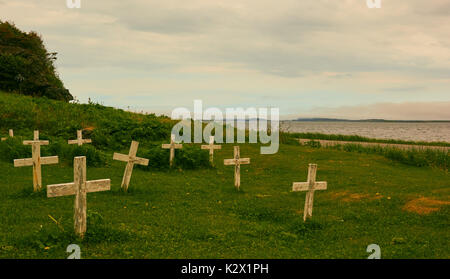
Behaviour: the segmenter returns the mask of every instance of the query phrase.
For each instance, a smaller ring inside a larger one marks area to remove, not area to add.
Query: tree
[[[70,92],[64,86],[57,73],[54,64],[57,53],[53,52],[51,53],[47,52],[42,39],[36,32],[31,32],[27,33],[20,30],[13,24],[0,21],[0,90],[12,92],[16,92],[20,94],[35,96],[44,96],[48,98],[66,101],[74,100]]]

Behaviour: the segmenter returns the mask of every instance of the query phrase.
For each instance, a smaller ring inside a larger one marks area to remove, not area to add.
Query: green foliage
[[[23,158],[31,158],[31,147],[22,144],[23,139],[19,137],[15,137],[13,138],[8,138],[4,141],[0,142],[0,160],[1,160],[12,163],[14,159]]]
[[[37,33],[33,32],[28,33],[20,31],[17,27],[10,23],[0,21],[0,89],[11,92],[17,92],[20,94],[45,97],[52,99],[67,101],[72,100],[72,96],[59,78],[54,65],[56,58],[56,53],[48,53],[41,38]]]
[[[190,169],[205,168],[210,167],[209,157],[209,153],[205,150],[200,150],[200,146],[191,144],[184,144],[182,149],[179,152],[175,158],[174,161],[175,166],[177,166],[183,169]]]
[[[59,156],[60,162],[65,162],[72,166],[73,162],[73,158],[77,156],[87,156],[87,165],[94,167],[107,166],[109,163],[107,154],[90,145],[86,145],[80,146],[67,144],[67,142],[60,140],[50,140],[50,145],[46,146],[41,146],[41,156]],[[15,137],[13,138],[9,138],[5,141],[0,142],[0,160],[12,163],[14,159],[31,158],[31,146],[27,145],[23,145],[23,137]],[[45,136],[40,138],[45,139]]]
[[[95,167],[108,166],[109,164],[108,155],[102,151],[89,144],[85,144],[81,146],[75,145],[68,145],[67,142],[60,140],[56,141],[51,141],[51,144],[47,148],[43,148],[42,151],[43,156],[54,156],[58,155],[61,161],[65,162],[72,166],[73,164],[74,157],[85,156],[86,160],[87,166]]]
[[[45,98],[32,98],[23,96],[8,94],[0,92],[0,132],[13,128],[16,135],[21,135],[30,139],[34,129],[40,130],[42,135],[47,135],[61,140],[76,139],[76,130],[83,129],[83,137],[93,139],[92,145],[98,149],[112,151],[128,148],[131,140],[138,140],[142,145],[155,141],[166,140],[170,138],[171,129],[175,122],[164,116],[157,116],[153,114],[137,114],[93,103],[85,104],[66,103]]]
[[[303,139],[313,139],[343,141],[373,142],[381,143],[400,144],[422,145],[433,146],[445,146],[450,147],[450,143],[446,142],[431,142],[413,141],[409,141],[390,139],[376,139],[355,135],[346,135],[332,134],[310,133],[283,133],[286,137],[290,137],[296,139],[302,138]]]
[[[450,163],[450,155],[448,151],[437,150],[427,149],[424,150],[420,149],[416,149],[404,150],[396,148],[390,147],[385,147],[375,146],[373,147],[363,146],[356,144],[344,144],[331,147],[333,148],[343,150],[349,152],[354,152],[370,154],[378,154],[383,156],[394,161],[397,161],[407,165],[410,165],[420,167],[431,166],[440,168],[446,170],[448,170]]]
[[[406,165],[393,162],[377,154],[370,154],[326,148],[313,148],[306,146],[281,145],[277,155],[260,155],[260,145],[242,145],[242,154],[252,158],[252,164],[241,168],[242,187],[238,192],[233,185],[233,167],[222,165],[223,160],[233,155],[233,144],[226,144],[215,154],[216,168],[176,171],[147,172],[135,169],[128,194],[120,190],[124,166],[123,162],[112,163],[109,167],[89,168],[88,179],[111,178],[111,191],[88,194],[88,225],[84,241],[73,236],[73,196],[47,199],[45,191],[32,195],[30,172],[0,160],[0,212],[7,212],[0,215],[0,258],[40,258],[63,259],[69,257],[66,249],[69,244],[80,244],[82,259],[119,258],[232,258],[276,258],[280,259],[319,258],[368,258],[366,247],[373,242],[381,246],[383,258],[448,258],[450,252],[448,243],[449,205],[436,204],[437,210],[425,215],[404,209],[406,204],[422,197],[447,202],[449,174],[441,169]],[[317,181],[328,181],[328,190],[315,192],[313,218],[306,222],[302,221],[305,192],[292,192],[292,181],[306,181],[309,162],[318,163]],[[69,182],[74,170],[66,166],[47,166],[43,172],[43,181],[45,185]],[[140,146],[137,156],[144,157],[141,151],[152,146]],[[168,163],[168,152],[163,160]],[[49,213],[60,225],[49,218]]]
[[[193,145],[184,144],[182,149],[176,149],[175,151],[174,168],[179,168],[189,170],[202,168],[206,168],[210,167],[209,157],[209,153],[205,150],[201,150],[199,146]],[[150,144],[144,147],[141,147],[139,152],[142,157],[149,159],[149,166],[142,166],[138,165],[137,167],[147,171],[156,170],[166,170],[170,168],[169,159],[170,155],[170,151],[167,149],[162,149],[160,144]]]

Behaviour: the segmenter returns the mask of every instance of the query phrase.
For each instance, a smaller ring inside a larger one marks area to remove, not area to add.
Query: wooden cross
[[[97,192],[110,190],[110,179],[105,179],[89,181],[86,180],[86,156],[74,157],[74,182],[62,184],[48,185],[47,188],[47,198],[74,195],[75,195],[74,214],[74,225],[75,233],[82,238],[83,238],[87,228],[87,193]]]
[[[139,142],[133,141],[132,141],[130,149],[128,155],[116,153],[115,152],[112,159],[127,162],[121,186],[124,191],[126,192],[128,188],[130,181],[134,165],[134,164],[145,165],[143,166],[148,166],[149,162],[149,160],[147,159],[136,157],[136,155],[138,148]]]
[[[10,138],[14,137],[14,134],[13,129],[9,129],[9,137],[12,137]],[[1,141],[4,141],[8,138],[1,138]]]
[[[314,196],[314,191],[319,190],[327,190],[327,181],[316,182],[317,164],[309,164],[308,173],[308,178],[307,182],[294,182],[292,191],[307,191],[304,210],[304,215],[303,220],[306,221],[306,219],[312,217],[313,204]]]
[[[220,145],[214,145],[214,141],[215,137],[214,136],[210,136],[210,140],[208,145],[203,145],[202,144],[201,149],[205,150],[209,149],[210,158],[210,162],[213,166],[214,163],[213,158],[214,154],[214,150],[218,150],[222,148],[222,146]]]
[[[250,158],[240,158],[240,150],[239,146],[234,146],[234,159],[225,159],[224,161],[224,165],[234,165],[235,167],[235,186],[239,191],[240,187],[240,165],[243,164],[250,164]]]
[[[75,140],[68,140],[68,144],[78,144],[76,145],[81,146],[85,143],[92,143],[92,140],[90,139],[83,139],[82,136],[82,130],[77,130],[77,139]]]
[[[58,161],[58,156],[45,157],[41,157],[40,153],[40,145],[48,145],[50,141],[43,141],[39,140],[39,131],[34,131],[34,140],[30,141],[23,141],[23,145],[32,145],[32,158],[20,159],[14,159],[14,167],[33,166],[33,187],[35,192],[40,191],[42,187],[41,165],[58,164],[59,160]]]
[[[182,148],[182,144],[176,144],[175,141],[175,135],[173,134],[171,134],[171,143],[169,144],[162,144],[162,148],[165,149],[170,149],[170,167],[174,166],[173,165],[173,160],[175,156],[175,149],[180,149]]]

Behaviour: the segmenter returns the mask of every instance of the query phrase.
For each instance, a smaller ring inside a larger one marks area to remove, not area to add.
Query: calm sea
[[[417,141],[441,141],[450,142],[450,122],[422,122],[418,123],[400,122],[310,122],[288,121],[284,121],[279,124],[282,131],[295,132],[313,132],[327,134],[358,135],[371,138],[386,139],[410,140]]]

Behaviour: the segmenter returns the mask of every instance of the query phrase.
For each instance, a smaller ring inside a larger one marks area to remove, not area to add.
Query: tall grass
[[[290,138],[296,140],[301,138],[306,139],[330,140],[339,141],[344,141],[367,142],[381,143],[394,144],[403,144],[416,145],[435,146],[439,146],[450,147],[450,142],[434,142],[414,141],[410,141],[390,139],[379,139],[369,138],[361,136],[355,135],[345,135],[333,134],[311,133],[282,133],[285,137]]]

